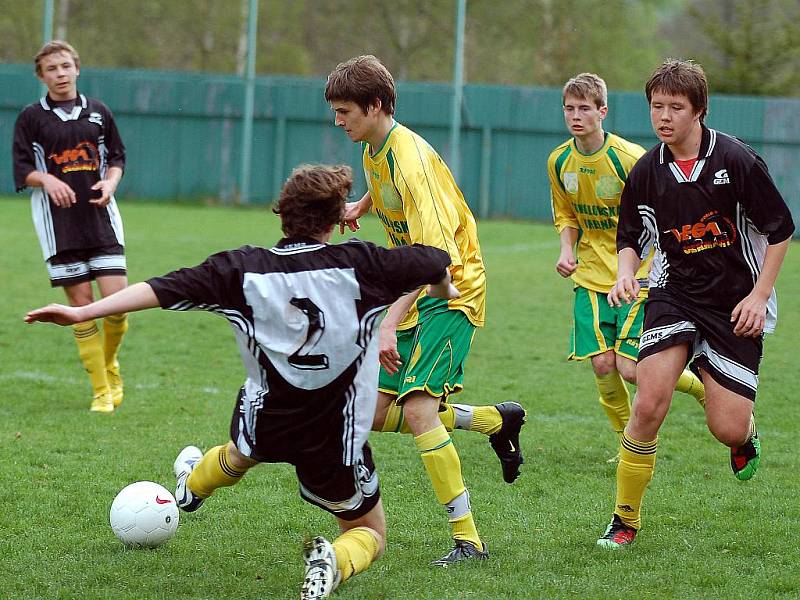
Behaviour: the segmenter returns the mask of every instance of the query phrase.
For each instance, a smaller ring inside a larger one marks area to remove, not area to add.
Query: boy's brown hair
[[[368,107],[376,105],[376,100],[380,100],[382,111],[388,115],[393,115],[395,111],[396,97],[395,83],[391,74],[385,66],[374,55],[363,55],[351,59],[338,65],[328,77],[325,89],[325,101],[351,101],[356,103],[366,115]]]
[[[341,221],[344,205],[353,184],[352,170],[349,166],[343,165],[330,166],[326,165],[311,165],[305,164],[294,169],[282,188],[278,201],[272,211],[280,216],[282,229],[287,237],[299,236],[314,237],[327,232],[331,226]]]
[[[690,60],[667,59],[652,75],[646,84],[645,89],[648,105],[654,93],[660,92],[668,95],[677,96],[681,95],[687,98],[693,107],[695,114],[700,114],[700,122],[703,122],[708,110],[708,86],[706,76],[702,66]]]
[[[46,43],[38,52],[35,57],[35,71],[38,76],[42,76],[41,61],[43,58],[52,54],[63,52],[70,54],[77,68],[80,69],[80,58],[76,50],[68,42],[61,40],[53,40]]]
[[[576,75],[567,81],[562,90],[562,102],[570,95],[590,101],[593,101],[598,109],[607,105],[607,87],[605,81],[596,74],[587,72]]]

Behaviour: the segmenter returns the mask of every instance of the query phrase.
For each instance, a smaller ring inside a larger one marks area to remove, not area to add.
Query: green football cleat
[[[637,533],[637,530],[625,524],[618,515],[614,514],[611,522],[603,535],[597,541],[597,545],[603,548],[616,550],[624,548],[632,544]]]
[[[730,450],[730,462],[732,470],[736,478],[742,481],[750,480],[754,477],[758,469],[760,462],[761,448],[759,436],[755,431],[750,438],[744,445]]]

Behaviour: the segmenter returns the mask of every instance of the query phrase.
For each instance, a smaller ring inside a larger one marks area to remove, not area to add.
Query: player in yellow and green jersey
[[[383,224],[390,247],[420,243],[444,249],[450,256],[452,280],[461,297],[449,300],[432,299],[419,290],[402,297],[390,307],[381,325],[379,357],[382,368],[378,384],[379,396],[373,430],[412,433],[439,503],[445,507],[455,543],[453,550],[432,565],[445,566],[463,560],[484,560],[489,555],[478,534],[461,472],[460,460],[448,432],[456,428],[484,433],[500,459],[505,481],[511,483],[517,478],[523,458],[519,446],[519,435],[526,413],[515,401],[492,406],[475,406],[446,403],[450,394],[461,391],[465,364],[476,328],[484,326],[486,282],[475,220],[444,161],[423,138],[394,120],[396,94],[392,74],[373,56],[359,56],[337,66],[328,78],[324,95],[335,114],[335,125],[342,127],[352,141],[364,143],[363,162],[368,191],[360,201],[347,204],[341,230],[347,224],[353,232],[358,229],[357,219],[372,208]]]
[[[562,277],[571,277],[574,284],[574,318],[569,360],[591,360],[601,404],[614,431],[620,436],[630,416],[630,396],[624,381],[636,384],[636,362],[647,294],[647,278],[652,256],[643,261],[636,275],[643,287],[636,301],[618,308],[609,307],[606,296],[617,281],[616,235],[621,194],[631,168],[645,152],[643,148],[603,129],[603,119],[608,115],[606,82],[595,74],[582,73],[567,81],[562,93],[564,116],[571,138],[556,148],[549,156],[547,165],[550,184],[554,224],[559,233],[561,251],[555,268]],[[690,393],[702,403],[704,396],[703,384],[687,369],[678,381],[677,390]]]

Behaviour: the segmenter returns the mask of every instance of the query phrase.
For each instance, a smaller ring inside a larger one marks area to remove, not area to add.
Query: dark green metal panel
[[[128,165],[119,194],[123,197],[171,198],[214,198],[235,202],[239,178],[244,90],[243,80],[234,76],[134,70],[83,69],[79,83],[80,92],[102,99],[114,111],[128,150]],[[459,183],[470,206],[478,216],[551,220],[549,188],[545,161],[550,151],[567,138],[561,106],[561,89],[549,88],[467,85],[462,109],[461,172]],[[270,202],[293,167],[306,162],[347,163],[354,168],[356,198],[364,192],[360,145],[351,143],[333,124],[333,115],[323,97],[324,81],[318,78],[258,77],[255,92],[251,186],[253,202]],[[708,124],[741,138],[761,153],[800,223],[800,173],[795,164],[800,148],[800,99],[714,96],[711,100]],[[447,84],[399,83],[396,118],[422,135],[448,160],[452,90]],[[10,150],[14,121],[21,107],[38,99],[39,85],[29,65],[0,65],[0,190],[13,191]],[[650,125],[648,107],[643,93],[610,93],[606,128],[648,148],[656,142]]]

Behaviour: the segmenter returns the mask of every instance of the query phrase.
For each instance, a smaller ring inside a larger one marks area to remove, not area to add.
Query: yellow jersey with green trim
[[[435,150],[420,136],[401,124],[395,123],[380,148],[372,153],[368,144],[364,144],[363,165],[373,210],[383,224],[390,247],[420,243],[445,250],[451,257],[450,273],[455,286],[461,294],[459,298],[446,301],[429,297],[423,292],[397,329],[413,328],[424,315],[445,310],[459,310],[465,313],[471,323],[479,327],[484,325],[486,285],[484,265],[478,240],[476,222],[448,167]]]
[[[603,146],[592,155],[584,155],[578,150],[573,137],[561,144],[549,155],[547,166],[551,192],[551,203],[554,223],[559,234],[566,227],[577,228],[579,235],[576,250],[577,270],[572,274],[573,284],[601,293],[608,293],[617,281],[617,262],[616,239],[621,194],[631,168],[645,152],[643,148],[614,134],[606,133]],[[652,258],[652,254],[642,264],[637,274],[637,279],[646,281]]]

